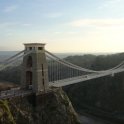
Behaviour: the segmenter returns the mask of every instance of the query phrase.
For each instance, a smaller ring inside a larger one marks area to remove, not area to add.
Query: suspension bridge
[[[121,62],[121,63],[114,67],[106,70],[102,70],[98,71],[85,68],[78,66],[65,60],[58,57],[52,53],[46,50],[44,50],[45,55],[47,62],[47,66],[48,70],[41,70],[42,72],[42,77],[45,71],[49,72],[48,73],[48,79],[49,87],[61,87],[69,85],[74,84],[81,82],[81,83],[88,80],[96,79],[102,77],[108,76],[109,75],[113,75],[124,71],[124,61]],[[31,48],[29,49],[31,50],[24,50],[9,58],[0,63],[0,71],[6,70],[9,67],[18,66],[22,64],[23,60],[24,57],[32,54],[35,50]],[[33,93],[33,91],[30,83],[30,87],[27,89],[15,88],[9,90],[3,91],[0,92],[0,99],[8,98],[18,96],[24,96]],[[43,50],[41,49],[39,48],[39,50]],[[29,64],[33,64],[31,63],[29,62]],[[32,78],[28,79],[31,80],[31,79]]]

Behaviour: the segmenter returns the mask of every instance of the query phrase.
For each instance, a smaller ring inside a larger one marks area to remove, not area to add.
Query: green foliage
[[[94,62],[97,56],[88,54],[87,55],[79,56],[70,56],[64,59],[72,63],[82,67],[91,68],[91,66]]]
[[[110,68],[115,66],[121,62],[124,61],[124,53],[117,53],[119,54],[105,55],[97,55],[99,56],[87,54],[82,56],[70,56],[64,59],[70,62],[80,66],[83,67],[96,70],[101,70]]]
[[[0,120],[2,121],[3,120],[3,122],[1,122],[6,124],[8,123],[9,124],[16,124],[13,117],[12,113],[11,113],[8,105],[8,101],[6,100],[0,100],[0,110],[1,108],[0,115]],[[5,123],[4,121],[5,119],[6,121]]]
[[[124,53],[118,53],[120,54],[107,55],[103,55],[97,56],[95,60],[92,64],[92,69],[99,70],[103,69],[107,69],[115,66],[123,61],[124,61]]]

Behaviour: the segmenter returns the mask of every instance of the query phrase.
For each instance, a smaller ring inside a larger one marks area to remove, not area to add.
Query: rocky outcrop
[[[0,105],[0,123],[5,124],[79,124],[79,122],[77,118],[77,115],[73,108],[71,103],[67,96],[60,87],[59,89],[52,89],[51,92],[50,92],[46,94],[42,94],[37,96],[33,94],[33,95],[28,96],[24,97],[18,97],[7,100],[1,100]]]

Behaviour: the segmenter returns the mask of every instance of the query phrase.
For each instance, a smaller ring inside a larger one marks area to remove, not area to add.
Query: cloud
[[[98,7],[98,9],[102,9],[108,7],[113,7],[114,6],[122,0],[105,0],[103,4],[102,5]]]
[[[82,19],[73,21],[68,24],[74,27],[79,27],[90,26],[101,27],[116,26],[124,26],[124,18],[120,19]]]
[[[15,11],[17,9],[17,5],[13,5],[5,7],[3,11],[7,13]]]

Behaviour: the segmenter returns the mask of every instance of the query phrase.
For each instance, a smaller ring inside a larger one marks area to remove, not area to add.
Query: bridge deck
[[[85,81],[98,78],[106,76],[111,75],[122,72],[124,71],[124,69],[117,69],[119,70],[110,71],[105,73],[104,71],[104,73],[96,74],[97,73],[93,74],[86,75],[70,78],[69,78],[57,81],[54,81],[54,84],[53,82],[49,82],[49,86],[58,87],[66,86],[69,85],[74,84]],[[4,99],[20,96],[24,96],[32,94],[34,92],[31,90],[21,90],[20,88],[16,88],[14,89],[3,91],[0,92],[0,99]]]
[[[98,78],[106,76],[111,75],[122,72],[124,71],[124,69],[118,69],[120,70],[115,70],[111,72],[111,71],[98,74],[95,73],[87,75],[83,76],[85,75],[71,78],[69,78],[57,81],[51,82],[50,81],[49,85],[55,87],[60,87],[69,85],[74,84],[85,81]]]

